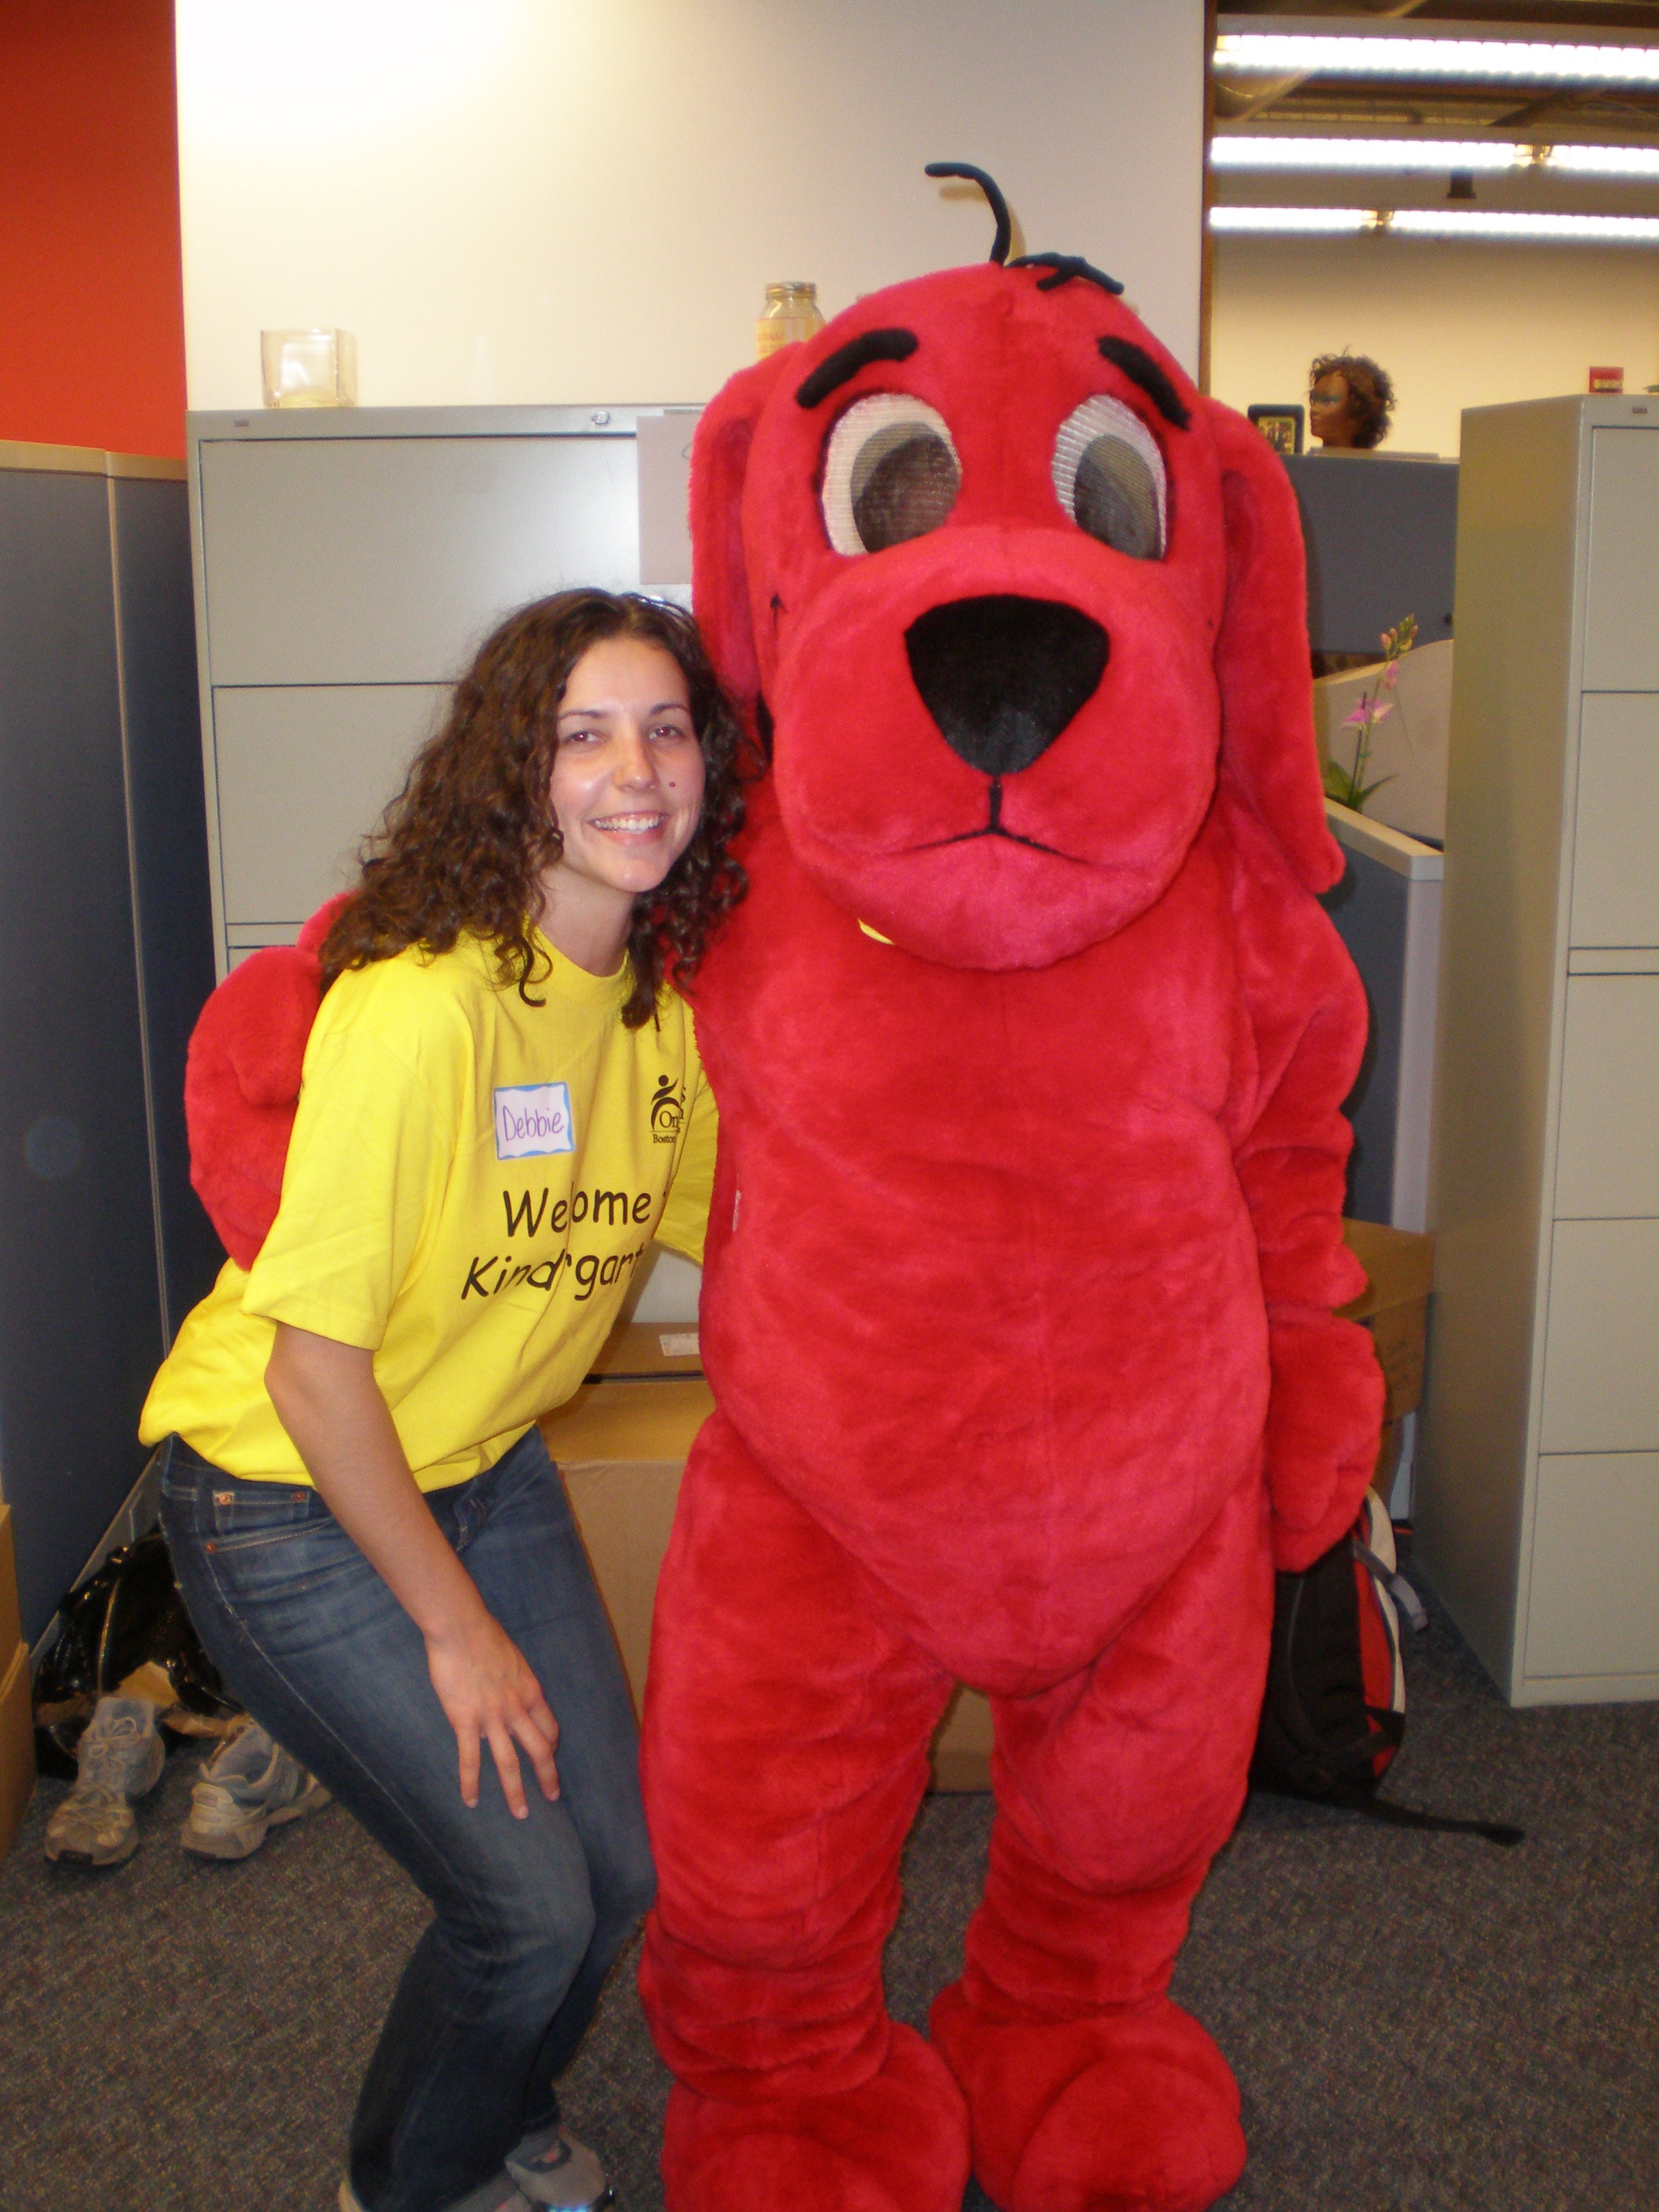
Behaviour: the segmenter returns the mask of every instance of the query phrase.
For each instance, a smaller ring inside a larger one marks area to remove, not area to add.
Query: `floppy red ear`
[[[703,412],[693,441],[690,485],[694,608],[706,647],[723,687],[736,702],[751,713],[762,686],[753,635],[742,527],[743,495],[753,430],[777,380],[797,360],[793,348],[787,348],[732,377]]]
[[[1222,708],[1221,775],[1268,828],[1301,881],[1316,893],[1331,887],[1344,872],[1341,854],[1327,827],[1314,726],[1305,606],[1305,559],[1295,496],[1282,463],[1257,429],[1236,411],[1206,400],[1207,417],[1220,459],[1228,558],[1227,601],[1214,656]]]

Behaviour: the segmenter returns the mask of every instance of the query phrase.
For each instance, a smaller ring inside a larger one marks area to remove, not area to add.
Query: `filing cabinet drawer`
[[[1659,1453],[1616,1453],[1579,1455],[1545,1455],[1540,1459],[1525,1667],[1528,1676],[1659,1674]]]
[[[1653,620],[1652,580],[1659,567],[1659,436],[1647,428],[1599,426],[1592,430],[1592,497],[1585,611],[1583,684],[1586,690],[1659,690],[1659,624]]]
[[[215,686],[452,681],[500,617],[521,603],[574,584],[638,588],[637,466],[633,438],[544,436],[212,441],[200,447],[211,679]]]
[[[359,847],[402,786],[412,754],[436,726],[450,696],[445,686],[252,688],[214,692],[214,738],[225,917],[227,929],[278,936],[269,924],[296,925],[354,878]]]
[[[1542,1452],[1659,1451],[1659,1220],[1571,1220],[1555,1224],[1550,1273],[1541,1447]]]
[[[1554,1212],[1559,1217],[1659,1215],[1659,973],[1644,975],[1576,975],[1568,980]]]
[[[1582,702],[1573,859],[1571,942],[1575,946],[1659,946],[1659,695],[1587,695]]]

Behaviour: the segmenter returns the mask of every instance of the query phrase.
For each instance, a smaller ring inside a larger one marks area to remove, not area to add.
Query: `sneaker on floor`
[[[615,2201],[598,2155],[556,2125],[526,2136],[506,2160],[507,2171],[534,2206],[556,2208],[558,2212],[592,2212]]]
[[[228,1738],[203,1765],[200,1778],[192,1787],[190,1816],[179,1832],[184,1848],[198,1854],[228,1860],[243,1859],[260,1846],[269,1829],[301,1817],[329,1802],[329,1791],[258,1724],[252,1723]]]
[[[503,2172],[447,2209],[447,2212],[534,2212],[534,2208],[529,2204],[507,2174]],[[340,2183],[337,2201],[339,2212],[364,2212],[348,2177]]]
[[[46,1856],[52,1860],[95,1867],[118,1865],[131,1856],[139,1841],[131,1803],[152,1789],[164,1769],[165,1747],[155,1726],[155,1708],[147,1698],[110,1696],[100,1697],[77,1745],[77,1781],[51,1817],[44,1840]]]

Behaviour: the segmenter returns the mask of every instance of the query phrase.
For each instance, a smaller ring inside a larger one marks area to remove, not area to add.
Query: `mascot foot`
[[[677,2083],[670,2096],[663,2158],[667,2212],[959,2212],[969,2172],[968,2118],[956,2081],[931,2047],[911,2030],[895,2025],[885,2063],[875,2077],[854,2089],[829,2096],[790,2095],[747,2104],[705,2098]]]
[[[1195,2021],[1167,1999],[1133,2012],[1055,2025],[993,2023],[980,2016],[954,1987],[938,1998],[930,2020],[933,2039],[963,2087],[971,2113],[975,2171],[1000,2212],[1203,2212],[1237,2184],[1246,2160],[1237,2084],[1214,2043]]]

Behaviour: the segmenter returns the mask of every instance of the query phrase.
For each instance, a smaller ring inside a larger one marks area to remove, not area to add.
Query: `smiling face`
[[[1218,455],[1199,397],[1134,317],[1086,281],[1041,293],[1032,273],[988,267],[912,283],[864,301],[798,352],[770,389],[747,448],[741,526],[757,675],[773,723],[778,804],[794,856],[837,902],[902,948],[951,965],[995,968],[1047,964],[1120,929],[1162,893],[1188,850],[1212,793],[1220,728],[1212,655],[1227,586]]]
[[[549,800],[564,843],[561,859],[544,872],[541,927],[557,948],[592,972],[609,973],[621,957],[636,896],[657,888],[690,843],[700,817],[705,773],[684,675],[670,653],[638,639],[617,636],[595,644],[578,660],[568,680],[557,715],[558,743],[550,781]]]

